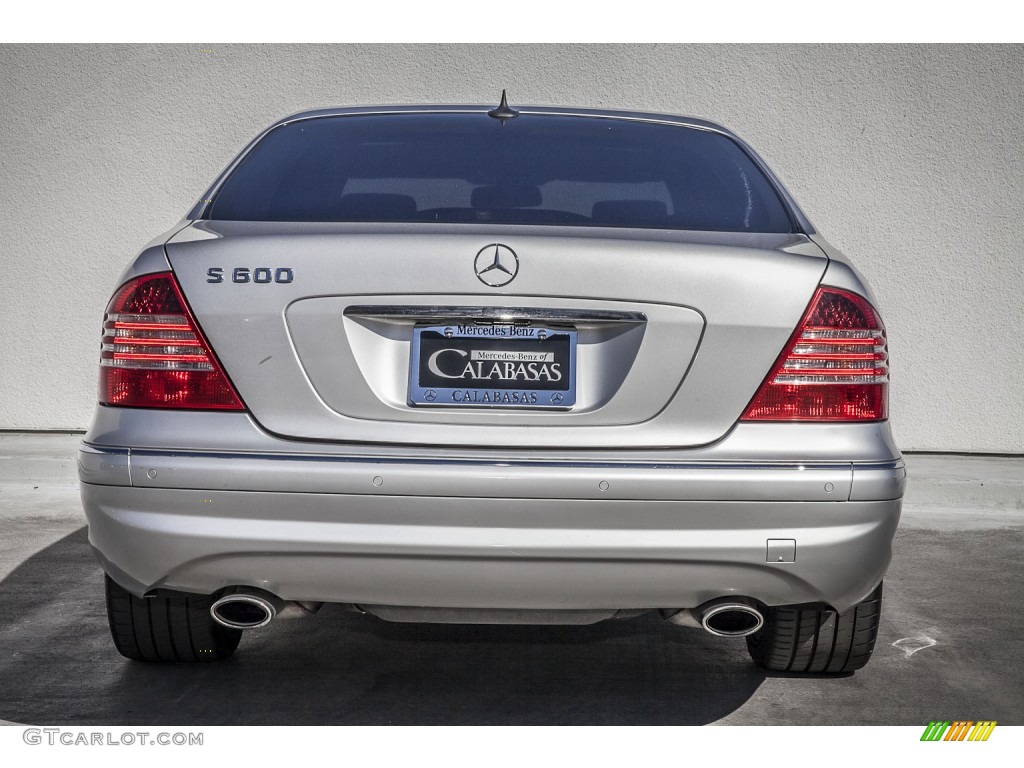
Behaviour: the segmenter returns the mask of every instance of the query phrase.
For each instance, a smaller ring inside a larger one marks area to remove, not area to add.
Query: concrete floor
[[[882,629],[873,661],[855,676],[821,679],[766,673],[751,665],[742,640],[724,640],[670,626],[651,616],[584,627],[470,627],[393,624],[328,608],[312,619],[279,623],[247,634],[235,658],[221,664],[164,666],[131,663],[118,656],[109,641],[102,596],[102,575],[89,550],[75,483],[76,435],[0,435],[0,721],[46,725],[253,724],[895,724],[923,726],[933,719],[997,720],[1001,725],[1024,723],[1024,491],[1024,458],[909,456],[910,487],[886,585]]]

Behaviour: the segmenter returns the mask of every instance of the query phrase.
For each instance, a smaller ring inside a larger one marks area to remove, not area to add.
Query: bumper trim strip
[[[807,501],[838,502],[899,498],[906,478],[902,460],[867,463],[802,463],[686,462],[510,460],[422,457],[409,458],[137,449],[101,449],[86,445],[80,454],[82,480],[94,484],[206,491],[223,490],[262,492],[415,497],[669,501]]]

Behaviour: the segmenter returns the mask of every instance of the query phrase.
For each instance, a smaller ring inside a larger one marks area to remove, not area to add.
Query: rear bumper
[[[719,596],[749,596],[771,605],[821,601],[843,611],[865,597],[884,576],[906,477],[901,458],[869,462],[598,461],[399,458],[392,456],[125,449],[85,444],[79,457],[82,492],[92,544],[109,574],[137,595],[161,587],[208,594],[231,584],[262,587],[285,599],[403,606],[530,609],[632,609],[692,607]],[[792,547],[793,562],[776,562],[779,550],[787,560]]]

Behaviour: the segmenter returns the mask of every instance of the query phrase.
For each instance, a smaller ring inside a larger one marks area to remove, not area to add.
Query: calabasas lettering
[[[563,378],[560,362],[521,362],[506,359],[498,360],[472,359],[463,363],[466,357],[480,357],[480,352],[476,350],[467,351],[460,349],[447,348],[433,352],[428,359],[427,366],[433,374],[449,379],[464,379],[535,382],[539,381],[558,382]],[[455,360],[455,367],[447,367]],[[515,353],[498,353],[512,355]]]
[[[451,398],[453,402],[464,404],[497,404],[520,405],[532,405],[537,404],[539,400],[537,392],[500,390],[491,391],[483,390],[461,390],[457,389],[452,391]]]

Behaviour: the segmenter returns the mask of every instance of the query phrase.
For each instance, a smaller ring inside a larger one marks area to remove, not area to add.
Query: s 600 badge
[[[230,270],[230,282],[243,284],[252,282],[258,284],[278,283],[285,284],[291,283],[294,278],[294,269],[286,267],[273,268],[267,267],[258,267],[254,268],[242,267],[235,267]],[[224,282],[224,268],[212,267],[207,270],[207,283],[219,284]]]

